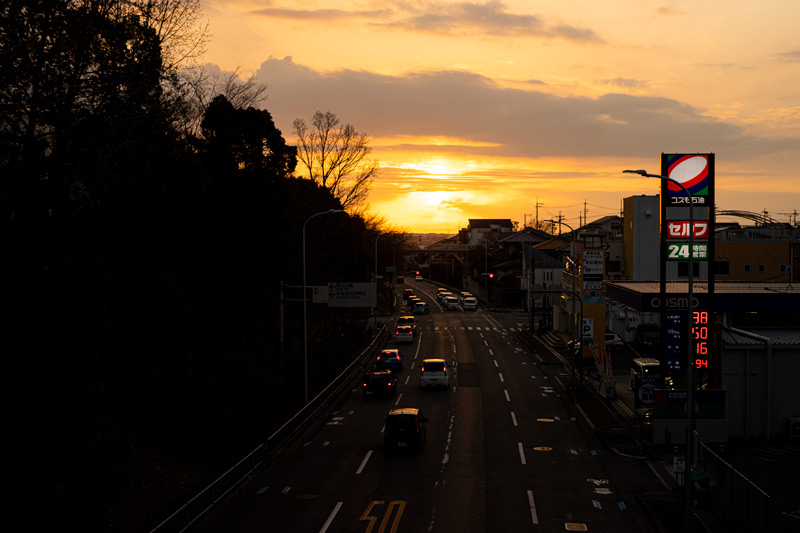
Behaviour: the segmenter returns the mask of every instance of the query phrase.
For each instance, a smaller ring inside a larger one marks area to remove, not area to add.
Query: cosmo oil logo
[[[709,195],[709,164],[708,155],[674,155],[669,157],[668,162],[668,170],[667,175],[671,178],[682,184],[693,197],[700,197]],[[676,183],[668,182],[668,190],[670,196],[685,196],[685,192]]]

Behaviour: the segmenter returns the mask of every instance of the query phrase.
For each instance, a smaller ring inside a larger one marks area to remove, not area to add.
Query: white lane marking
[[[521,463],[522,465],[526,465],[526,459],[523,446],[521,442],[518,442],[518,447]]]
[[[504,382],[504,379],[502,373],[498,373],[499,378],[501,382]]]
[[[395,405],[398,405],[403,395],[403,393],[400,393],[398,396],[396,402],[395,400]]]
[[[418,335],[419,343],[418,341],[414,356],[414,360],[416,360],[418,356],[422,342],[421,344],[422,334],[422,333],[420,330],[420,332]]]
[[[321,529],[319,533],[325,533],[343,504],[340,500],[336,505]]]
[[[357,475],[362,473],[362,471],[366,465],[373,452],[372,450],[369,450],[366,454],[365,458],[362,461],[359,467],[355,473],[357,474]]]
[[[497,361],[495,360],[493,360],[494,364],[496,368],[500,366],[499,365]]]
[[[510,412],[512,420],[513,425],[516,427],[518,426],[517,420],[514,412]]]
[[[489,349],[489,354],[492,356],[494,356],[492,349]]]
[[[527,490],[528,499],[531,512],[532,523],[537,526],[539,522],[536,508],[532,492],[531,490]]]
[[[506,390],[504,390],[504,392],[507,402],[511,402],[508,391]]]
[[[487,347],[489,346],[488,341],[487,342],[484,338],[484,343]]]
[[[407,376],[404,383],[406,385],[408,384],[410,377],[411,376]]]

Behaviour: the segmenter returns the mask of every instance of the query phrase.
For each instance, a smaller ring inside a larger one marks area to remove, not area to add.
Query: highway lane
[[[635,490],[652,486],[652,477],[641,473],[642,465],[622,464],[596,441],[587,423],[565,398],[563,369],[542,364],[542,359],[517,342],[516,333],[524,319],[512,314],[440,310],[429,284],[412,284],[418,294],[431,305],[431,315],[418,316],[418,334],[412,346],[401,346],[405,367],[398,380],[398,394],[391,400],[362,401],[357,383],[323,419],[277,459],[252,488],[216,523],[216,531],[356,531],[375,532],[408,531],[561,531],[573,523],[590,531],[652,531],[644,513],[636,507]],[[422,453],[384,453],[382,431],[385,414],[394,407],[420,407],[428,420],[428,445]],[[427,357],[442,357],[452,364],[450,391],[420,391],[418,387],[418,362]],[[634,488],[619,487],[618,476],[632,481]]]

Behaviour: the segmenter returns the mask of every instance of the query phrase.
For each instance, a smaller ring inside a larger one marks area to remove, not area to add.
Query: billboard
[[[661,153],[661,176],[670,179],[662,179],[661,202],[660,322],[664,325],[659,355],[665,366],[662,370],[685,373],[690,365],[697,371],[696,384],[719,386],[720,376],[719,368],[712,368],[714,347],[711,332],[714,321],[714,307],[715,153],[676,154]],[[666,282],[686,282],[687,293],[692,286],[692,302],[686,297],[683,304],[676,307],[670,304],[673,297],[667,295]],[[705,293],[700,303],[697,293]]]

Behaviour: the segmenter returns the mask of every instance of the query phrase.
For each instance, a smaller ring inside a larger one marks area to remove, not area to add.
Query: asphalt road
[[[644,532],[657,530],[636,497],[641,492],[665,490],[663,482],[647,461],[614,454],[599,442],[590,422],[565,392],[570,375],[518,341],[517,334],[526,317],[509,313],[445,311],[438,305],[432,284],[407,282],[431,307],[431,314],[419,316],[414,344],[398,346],[404,356],[405,370],[399,375],[397,396],[386,400],[362,400],[357,381],[328,414],[277,458],[251,488],[215,519],[213,531],[381,532],[580,531]],[[427,418],[427,447],[421,452],[384,454],[382,429],[386,413],[393,407],[419,407]],[[444,358],[452,365],[450,390],[419,391],[418,366],[422,358]]]

